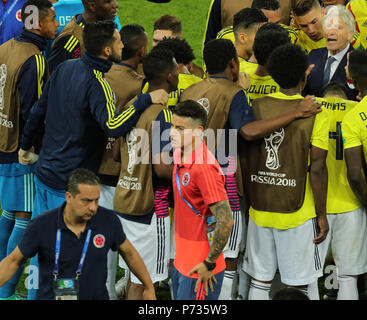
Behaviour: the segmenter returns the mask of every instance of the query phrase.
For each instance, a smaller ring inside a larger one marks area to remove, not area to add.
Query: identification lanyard
[[[202,218],[206,219],[207,225],[210,226],[214,225],[216,222],[216,217],[213,215],[206,217],[202,216],[197,209],[193,207],[191,203],[183,196],[181,189],[181,182],[179,176],[179,167],[177,164],[176,171],[176,176],[175,176],[177,188],[180,195],[182,199],[189,207],[195,214]]]
[[[10,13],[16,5],[17,4],[19,0],[14,0],[14,1],[10,6],[5,12],[3,16],[0,20],[0,28],[4,22],[6,18]],[[7,3],[6,1],[5,5]]]
[[[195,214],[201,217],[204,217],[198,213],[200,212],[192,206],[186,199],[182,194],[181,189],[181,184],[179,176],[179,167],[177,164],[176,177],[176,182],[177,188],[182,199],[189,207]]]
[[[61,238],[61,229],[58,229],[57,232],[56,242],[55,255],[55,262],[53,275],[54,275],[55,280],[57,279],[59,268],[59,258],[60,254]],[[77,271],[76,272],[76,280],[80,276],[84,262],[88,248],[89,243],[90,241],[91,233],[91,229],[88,229],[87,235],[86,238],[81,256]]]

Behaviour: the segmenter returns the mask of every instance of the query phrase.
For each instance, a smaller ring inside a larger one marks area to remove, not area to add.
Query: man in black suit
[[[322,88],[330,82],[339,82],[345,85],[348,89],[348,99],[356,100],[357,92],[351,84],[347,83],[345,68],[347,61],[347,54],[354,49],[350,43],[352,39],[355,31],[355,22],[353,17],[350,12],[345,9],[341,4],[336,6],[330,6],[322,22],[324,35],[326,40],[326,47],[313,50],[309,53],[309,65],[313,64],[314,67],[308,77],[306,86],[303,93],[317,96],[321,96]]]

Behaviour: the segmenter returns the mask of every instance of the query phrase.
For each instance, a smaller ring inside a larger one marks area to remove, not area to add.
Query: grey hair
[[[325,16],[323,18],[322,23],[323,29],[327,20],[331,17],[340,17],[344,23],[345,23],[348,29],[348,31],[354,34],[356,30],[355,24],[355,20],[352,14],[342,5],[333,5],[328,7],[327,7]]]

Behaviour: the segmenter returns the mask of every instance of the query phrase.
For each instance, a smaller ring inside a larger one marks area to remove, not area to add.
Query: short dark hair
[[[91,23],[87,23],[83,31],[83,39],[86,51],[92,55],[97,56],[101,54],[104,48],[110,44],[114,41],[114,33],[116,28],[116,24],[112,21],[104,20],[106,21],[99,21]]]
[[[281,26],[274,23],[267,23],[260,27],[256,34],[254,41],[253,50],[254,55],[259,65],[265,66],[268,59],[270,55],[274,50],[276,48],[280,46],[285,44],[290,43],[290,38],[288,32]]]
[[[276,292],[272,299],[273,300],[310,300],[308,296],[303,292],[299,289],[292,287],[288,287],[286,288],[280,289],[280,290]]]
[[[350,53],[349,60],[349,65],[348,69],[351,74],[352,78],[357,78],[361,79],[362,78],[366,78],[367,80],[367,50],[363,49],[364,50],[354,50]]]
[[[178,63],[180,63],[187,64],[195,59],[195,56],[192,49],[185,39],[173,38],[166,38],[168,39],[164,39],[158,43],[157,47],[162,48],[168,49],[168,50],[172,51],[177,62]]]
[[[83,0],[81,1],[85,10],[88,10],[89,8],[89,3],[93,1],[90,0]]]
[[[316,7],[320,7],[320,4],[318,0],[292,0],[291,3],[291,8],[295,16],[303,16],[310,12],[312,8]]]
[[[143,59],[143,71],[148,82],[152,81],[161,80],[170,72],[173,70],[174,62],[173,64],[174,54],[170,50],[163,48],[154,47]]]
[[[199,103],[193,100],[186,100],[182,102],[181,102],[174,106],[171,113],[181,117],[187,117],[199,122],[201,126],[205,128],[207,120],[207,113],[203,106]]]
[[[89,170],[84,168],[78,168],[74,170],[73,170],[68,177],[66,191],[71,193],[74,197],[80,192],[79,188],[79,184],[96,185],[100,185],[101,183],[99,178],[96,174]]]
[[[245,30],[249,28],[251,28],[256,24],[264,23],[268,21],[268,19],[265,15],[260,9],[250,8],[244,8],[235,14],[233,18],[233,30],[235,34],[241,29]]]
[[[328,93],[336,93],[340,96],[344,96],[346,100],[348,97],[348,91],[345,85],[339,82],[330,82],[322,88],[321,93],[322,98],[324,96]]]
[[[251,7],[252,8],[268,10],[274,11],[280,9],[280,4],[278,0],[253,0]]]
[[[126,60],[134,57],[137,53],[138,49],[144,46],[147,40],[147,36],[146,35],[145,30],[141,25],[135,24],[129,24],[122,27],[120,31],[121,40],[124,46],[122,50],[122,60]]]
[[[50,8],[52,8],[52,3],[48,0],[27,0],[22,7],[21,12],[21,19],[23,23],[25,23],[27,18],[32,14],[34,14],[33,10],[30,9],[33,9],[29,6],[33,6],[37,8],[39,16],[39,21],[42,21],[48,14]]]
[[[267,62],[266,67],[269,73],[272,77],[279,85],[281,88],[288,89],[297,87],[297,86],[303,78],[308,67],[308,57],[306,53],[302,50],[300,46],[293,44],[286,44],[276,48],[270,55]]]
[[[169,15],[163,15],[156,21],[155,21],[154,25],[153,30],[171,30],[173,34],[181,34],[182,32],[182,26],[181,22],[177,17]]]
[[[236,49],[231,40],[225,39],[213,39],[206,43],[204,47],[203,53],[203,57],[207,68],[207,72],[210,74],[215,74],[224,72],[228,64],[232,59],[236,59],[238,57]]]

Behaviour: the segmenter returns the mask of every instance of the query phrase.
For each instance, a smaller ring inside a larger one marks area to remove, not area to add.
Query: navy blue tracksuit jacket
[[[114,94],[108,83],[104,78],[104,74],[113,66],[111,62],[85,53],[83,57],[79,59],[65,61],[55,68],[40,98],[32,108],[23,132],[20,142],[20,147],[26,151],[32,146],[32,138],[40,125],[45,121],[45,133],[43,139],[41,151],[35,169],[36,177],[48,187],[58,190],[65,190],[68,176],[72,170],[80,167],[88,169],[96,173],[99,168],[106,141],[106,134],[116,138],[125,135],[137,122],[141,114],[152,102],[149,94],[140,95],[137,101],[122,113],[118,114],[115,107]]]

